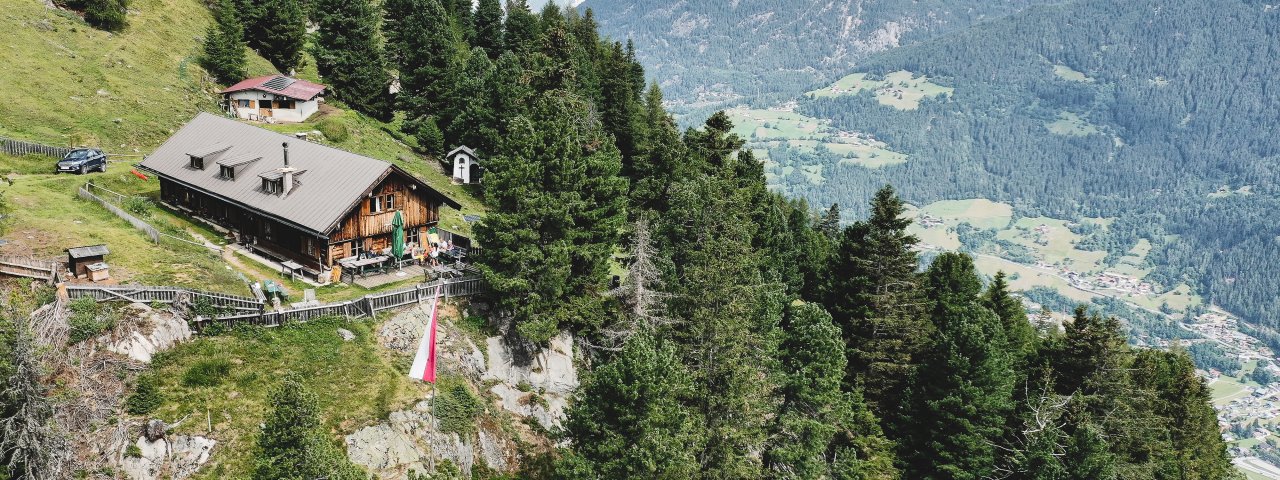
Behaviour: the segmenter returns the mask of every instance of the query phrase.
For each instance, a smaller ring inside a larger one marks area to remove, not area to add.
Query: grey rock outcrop
[[[568,401],[579,384],[576,369],[573,360],[573,338],[567,333],[554,337],[547,348],[535,353],[529,362],[517,362],[512,350],[498,337],[491,337],[487,341],[489,356],[487,369],[483,381],[498,381],[489,390],[499,398],[502,408],[520,416],[533,418],[547,428],[558,426],[564,417]]]
[[[146,436],[142,436],[133,444],[137,449],[132,456],[126,451],[121,451],[120,467],[126,477],[135,480],[156,480],[162,478],[182,479],[191,477],[208,459],[217,441],[199,436],[175,436],[149,441]]]
[[[156,353],[166,350],[176,344],[189,340],[193,334],[187,323],[183,319],[167,313],[158,312],[145,305],[132,303],[123,314],[137,319],[130,328],[122,329],[118,336],[107,343],[107,349],[143,363],[149,363]]]

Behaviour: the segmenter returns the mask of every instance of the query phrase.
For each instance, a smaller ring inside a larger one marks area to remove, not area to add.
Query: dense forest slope
[[[897,49],[867,60],[858,70],[874,78],[905,70],[955,90],[948,95],[925,99],[914,110],[885,105],[869,90],[843,95],[812,95],[801,101],[799,113],[830,120],[833,129],[868,133],[909,158],[906,163],[877,170],[841,165],[830,153],[770,152],[775,162],[827,165],[823,183],[784,177],[785,189],[820,203],[856,203],[886,181],[900,186],[913,203],[950,198],[986,197],[1013,203],[1021,216],[1041,214],[1061,218],[1118,217],[1098,247],[1123,253],[1144,237],[1152,243],[1152,279],[1166,286],[1189,280],[1207,298],[1254,322],[1274,327],[1280,319],[1280,280],[1270,272],[1267,259],[1280,258],[1280,202],[1276,200],[1280,143],[1271,130],[1280,101],[1274,90],[1279,67],[1271,59],[1280,45],[1280,11],[1257,2],[1232,1],[1207,3],[1186,0],[1088,1],[1039,8],[915,46]]]
[[[692,2],[680,0],[643,0],[639,1],[587,0],[579,8],[592,8],[603,34],[619,39],[633,39],[639,58],[679,109],[715,105],[744,97],[753,98],[781,93],[797,94],[814,83],[832,79],[868,55],[931,38],[939,34],[963,28],[980,21],[1013,13],[1030,5],[1053,3],[1049,0],[953,1],[852,0],[783,2],[755,0],[727,2]]]

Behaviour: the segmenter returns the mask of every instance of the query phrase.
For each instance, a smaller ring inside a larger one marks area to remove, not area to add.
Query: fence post
[[[366,295],[364,298],[366,302],[368,309],[368,314],[371,319],[376,315],[376,311],[374,310],[374,306],[372,298],[372,295]]]

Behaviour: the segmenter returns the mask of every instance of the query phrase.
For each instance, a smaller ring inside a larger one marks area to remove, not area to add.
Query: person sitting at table
[[[430,257],[432,266],[437,266],[439,263],[438,256],[439,258],[439,248],[433,246],[430,250]]]

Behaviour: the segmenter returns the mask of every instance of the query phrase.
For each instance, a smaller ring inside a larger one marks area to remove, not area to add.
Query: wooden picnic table
[[[345,268],[358,270],[358,275],[363,278],[365,275],[365,267],[372,265],[381,265],[391,258],[385,255],[376,256],[376,257],[344,262],[342,264]]]
[[[281,263],[281,265],[284,270],[282,273],[288,275],[291,280],[295,279],[297,273],[303,269],[303,266],[293,261],[286,261]]]

